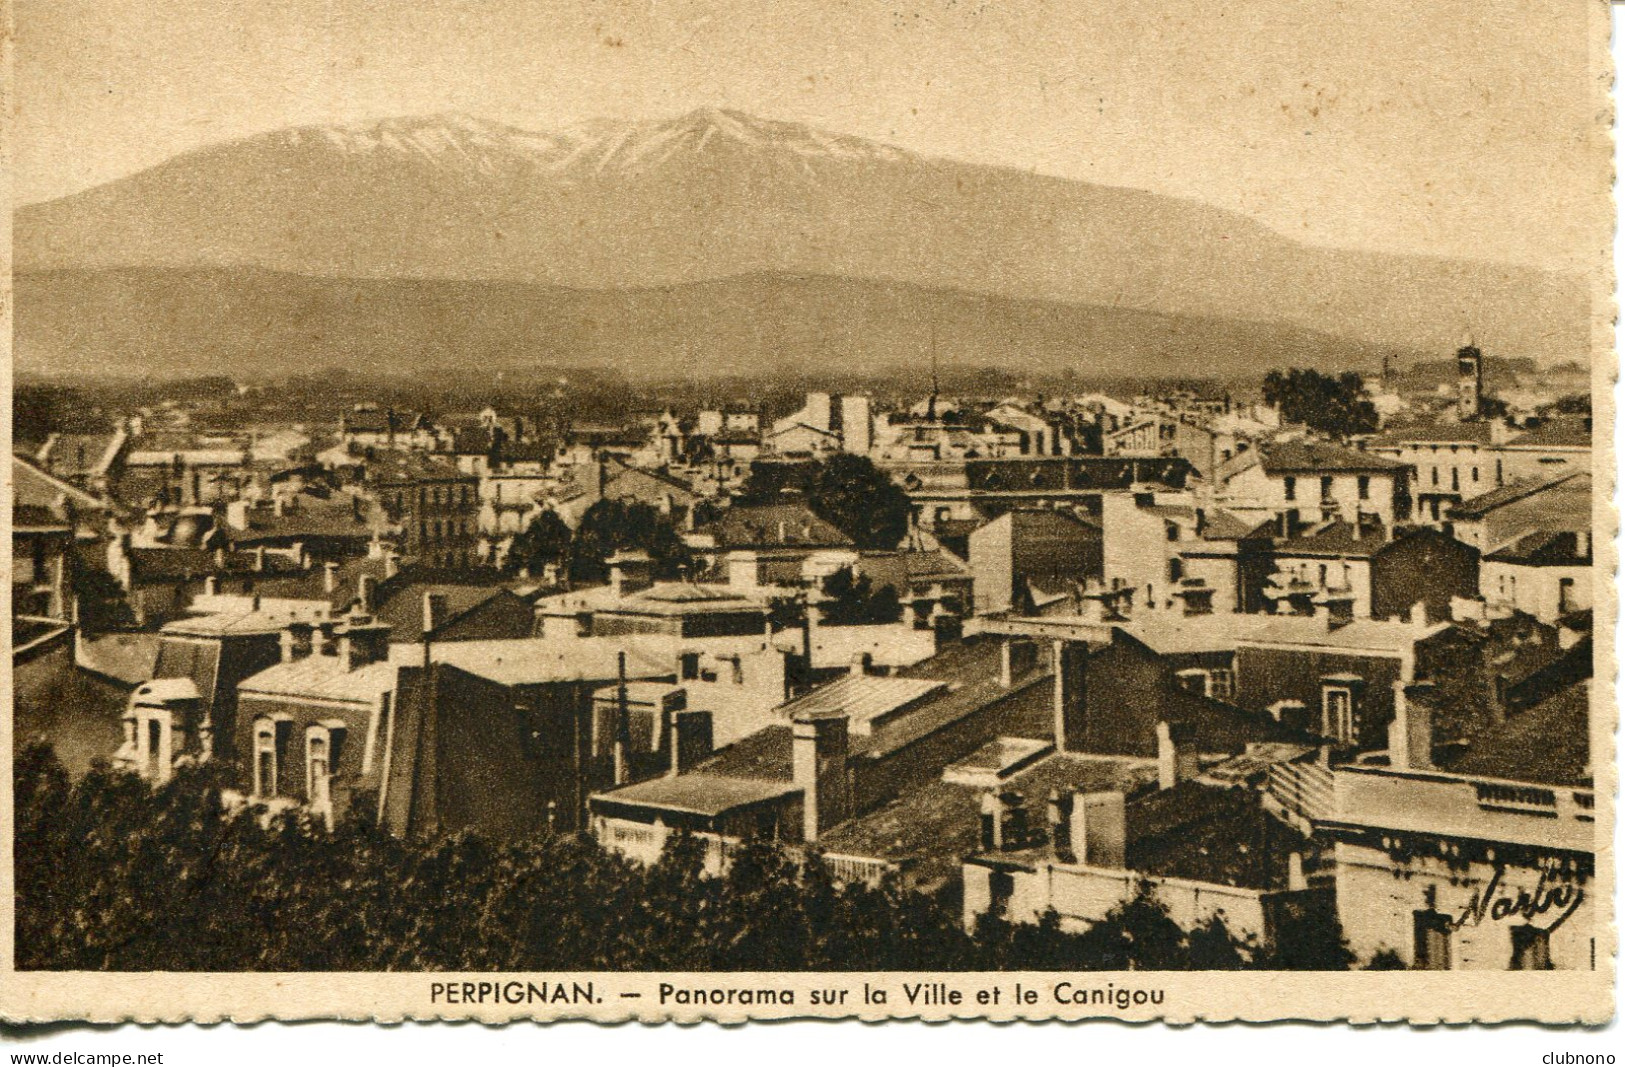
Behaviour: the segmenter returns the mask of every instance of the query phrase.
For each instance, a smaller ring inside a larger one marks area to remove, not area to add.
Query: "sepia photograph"
[[[8,49],[11,629],[0,903],[0,1016],[13,1023],[292,1019],[1251,1019],[1604,1022],[1614,1017],[1614,225],[1609,7],[1598,0],[1300,3],[610,0],[16,0]]]

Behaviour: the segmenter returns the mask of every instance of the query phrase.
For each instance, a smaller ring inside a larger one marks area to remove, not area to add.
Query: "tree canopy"
[[[1320,432],[1339,438],[1374,432],[1378,424],[1378,415],[1372,403],[1365,398],[1363,378],[1356,372],[1345,372],[1335,376],[1322,374],[1312,369],[1292,368],[1286,371],[1272,370],[1266,374],[1262,385],[1265,402],[1278,409],[1283,420],[1302,424]]]
[[[851,567],[842,567],[823,580],[821,590],[826,598],[821,605],[821,620],[832,626],[895,623],[902,617],[902,606],[895,588],[889,585],[876,588],[868,575],[855,577]]]
[[[547,565],[561,565],[568,560],[574,534],[552,508],[539,513],[525,529],[516,534],[504,559],[504,571],[511,574],[525,570],[538,577]]]
[[[750,503],[776,503],[788,498],[801,499],[818,516],[842,531],[861,549],[889,550],[896,548],[907,532],[911,505],[906,492],[865,456],[839,453],[822,460],[800,464],[756,464],[741,493],[741,500]]]
[[[564,834],[498,843],[468,832],[424,840],[400,840],[358,818],[330,830],[299,813],[230,807],[209,767],[185,767],[156,791],[134,775],[98,767],[73,783],[46,744],[32,744],[19,751],[14,766],[17,965],[22,969],[225,971],[247,970],[692,971],[1091,969],[1216,969],[1284,965],[1234,938],[1217,920],[1189,933],[1179,928],[1147,887],[1079,934],[1065,931],[1053,912],[1034,925],[987,917],[968,935],[955,909],[895,883],[837,885],[822,862],[803,862],[773,843],[740,845],[726,877],[704,877],[702,846],[691,837],[673,836],[661,861],[647,868],[622,860],[583,835]]]
[[[642,550],[652,558],[654,578],[675,579],[691,572],[694,564],[693,554],[679,534],[672,519],[653,505],[639,501],[603,498],[587,509],[573,536],[569,556],[570,579],[577,582],[602,582],[607,576],[605,561],[619,550]]]

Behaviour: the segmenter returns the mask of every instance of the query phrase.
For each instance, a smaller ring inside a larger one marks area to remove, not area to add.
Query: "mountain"
[[[1377,344],[1447,353],[1468,326],[1488,352],[1545,359],[1572,358],[1588,351],[1588,294],[1583,278],[1526,267],[1304,246],[1238,214],[1186,200],[994,167],[934,159],[857,138],[705,108],[669,121],[596,121],[560,131],[532,132],[463,116],[396,119],[361,126],[292,128],[199,149],[110,184],[16,211],[13,252],[21,269],[46,271],[125,267],[249,267],[336,278],[513,282],[580,289],[647,289],[758,274],[835,277],[960,291],[1010,300],[1123,308],[1169,315],[1279,322]]]
[[[397,374],[416,368],[489,374],[498,369],[567,367],[615,369],[635,378],[736,374],[835,366],[854,370],[913,369],[924,378],[933,331],[943,364],[992,365],[1017,372],[1074,370],[1083,375],[1119,373],[1153,377],[1192,374],[1257,377],[1264,367],[1286,365],[1375,371],[1384,353],[1417,356],[1279,324],[1167,315],[1120,308],[1019,300],[859,279],[759,274],[659,288],[578,290],[511,282],[464,282],[435,279],[333,279],[246,268],[121,268],[85,271],[22,272],[16,275],[15,367],[21,373],[275,376],[341,367],[359,374]]]

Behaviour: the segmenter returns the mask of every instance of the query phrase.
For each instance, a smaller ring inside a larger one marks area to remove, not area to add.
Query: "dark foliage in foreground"
[[[460,971],[749,970],[1214,969],[1264,965],[1217,923],[1186,934],[1144,893],[1081,934],[1064,933],[1053,914],[1036,926],[986,920],[968,937],[955,916],[930,898],[895,887],[835,886],[821,864],[799,865],[770,845],[744,847],[725,878],[702,878],[700,845],[679,837],[659,864],[647,869],[622,861],[580,835],[557,836],[518,844],[494,844],[467,833],[425,842],[405,842],[356,822],[330,832],[294,815],[266,818],[260,810],[228,811],[206,771],[186,770],[157,792],[133,776],[99,769],[72,783],[47,746],[33,745],[20,752],[16,764],[16,961],[21,969],[146,970],[456,970]]]

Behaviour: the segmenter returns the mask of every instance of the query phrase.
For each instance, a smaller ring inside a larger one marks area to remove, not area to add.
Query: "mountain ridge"
[[[1582,278],[1529,267],[1304,245],[1238,213],[1198,202],[1001,167],[930,157],[860,138],[724,109],[702,108],[668,120],[596,120],[539,132],[454,113],[356,124],[292,127],[193,150],[118,181],[15,212],[16,262],[28,270],[116,267],[256,267],[325,277],[490,280],[591,289],[637,289],[765,273],[841,277],[1087,306],[1112,306],[1173,315],[1282,323],[1371,343],[1443,352],[1470,325],[1488,350],[1555,360],[1588,352],[1589,295]]]

